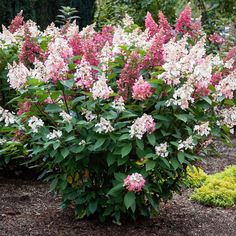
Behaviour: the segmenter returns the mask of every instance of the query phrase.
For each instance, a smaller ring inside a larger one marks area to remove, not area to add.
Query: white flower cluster
[[[194,89],[191,85],[185,84],[183,86],[179,88],[174,92],[173,99],[171,99],[167,102],[170,106],[170,104],[178,105],[183,109],[187,109],[189,107],[189,103],[195,102],[192,96],[193,91],[194,93]]]
[[[194,141],[192,136],[188,137],[185,141],[180,140],[178,143],[178,150],[182,150],[193,149],[195,145],[193,142]]]
[[[38,133],[39,128],[43,127],[44,126],[44,122],[40,119],[35,116],[33,116],[29,119],[28,123],[29,127],[31,127],[33,133]]]
[[[43,63],[40,61],[36,59],[35,60],[33,64],[34,64],[34,69],[31,69],[30,73],[30,77],[31,76],[36,79],[44,82],[48,82],[46,71],[46,69]]]
[[[169,153],[168,150],[168,145],[166,141],[165,143],[161,143],[159,146],[155,146],[155,151],[157,155],[158,156],[163,157],[167,157]]]
[[[67,123],[71,122],[72,118],[73,117],[64,111],[62,111],[62,113],[61,111],[59,115],[62,117],[64,123],[65,122],[69,122]]]
[[[99,133],[108,133],[114,131],[114,129],[111,124],[110,121],[107,120],[102,117],[100,119],[100,123],[96,124],[95,127],[97,128],[96,132]]]
[[[0,145],[2,145],[6,143],[8,141],[5,139],[0,139]]]
[[[53,130],[53,132],[50,132],[47,136],[47,137],[49,140],[58,139],[62,136],[62,131],[58,130],[59,131]]]
[[[7,110],[3,109],[0,105],[0,123],[2,120],[5,124],[5,126],[9,126],[10,124],[14,124],[16,122],[16,118],[12,113]]]
[[[199,125],[195,125],[194,127],[194,131],[196,131],[198,135],[203,136],[207,136],[209,135],[211,130],[209,126],[209,122],[204,122],[206,123],[203,123]]]
[[[144,113],[142,116],[142,117],[136,119],[130,128],[130,131],[129,131],[131,138],[135,137],[139,139],[143,139],[142,138],[145,133],[152,131],[149,129],[154,127],[147,127],[147,124],[153,126],[153,124],[155,124],[154,120],[151,115],[148,115]]]
[[[86,143],[86,141],[85,140],[81,140],[79,143],[79,145],[85,145]]]
[[[113,92],[113,91],[110,86],[107,85],[107,80],[104,73],[103,73],[101,77],[99,77],[97,81],[93,84],[93,86],[90,91],[92,92],[93,99],[95,99],[95,100],[99,98],[104,99],[108,99],[109,97]]]
[[[233,63],[234,65],[235,60],[236,59],[232,58],[231,59],[227,61],[224,63],[224,67],[228,69],[232,69],[233,67]]]
[[[108,69],[109,61],[115,60],[114,59],[112,51],[112,47],[108,44],[110,43],[106,42],[105,46],[102,48],[101,53],[99,57],[99,60],[101,64],[101,67],[102,71],[107,71]]]
[[[88,61],[86,60],[84,56],[83,56],[80,63],[77,68],[75,74],[76,86],[77,86],[83,89],[86,88],[90,88],[94,81],[92,73],[92,68]]]
[[[9,63],[8,67],[9,71],[7,75],[8,79],[9,84],[10,82],[10,87],[16,90],[18,90],[24,87],[27,81],[27,77],[30,76],[30,71],[25,67],[23,63],[16,64],[18,63],[14,62],[13,61],[13,65],[10,65]]]
[[[226,98],[231,99],[233,98],[233,91],[236,90],[236,70],[234,70],[228,75],[226,76],[228,77],[223,78],[220,82],[216,87],[217,95],[220,96],[224,95]]]
[[[125,110],[125,106],[123,97],[119,97],[118,99],[113,102],[112,103],[112,107],[119,113],[123,112]]]
[[[84,109],[83,108],[82,115],[84,115],[87,121],[91,121],[95,119],[97,119],[97,115],[93,114],[91,111]]]
[[[226,108],[221,110],[217,112],[221,119],[220,124],[221,125],[225,125],[231,129],[231,133],[233,133],[233,127],[236,126],[236,106],[228,108]]]

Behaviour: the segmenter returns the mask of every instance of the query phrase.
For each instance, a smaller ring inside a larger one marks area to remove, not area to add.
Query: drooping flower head
[[[124,180],[124,185],[123,185],[128,191],[133,192],[141,192],[144,186],[145,186],[145,182],[146,182],[144,178],[141,174],[137,173],[133,173],[133,174],[127,176]]]

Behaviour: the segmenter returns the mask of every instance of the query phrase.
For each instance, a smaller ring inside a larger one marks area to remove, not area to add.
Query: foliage
[[[125,15],[125,14],[129,14],[134,20],[138,25],[143,26],[144,24],[144,18],[147,12],[148,11],[153,14],[155,19],[157,19],[156,13],[161,9],[168,18],[171,23],[174,23],[176,15],[175,9],[179,5],[178,1],[172,0],[137,0],[97,0],[97,9],[95,13],[95,21],[98,25],[98,27],[102,27],[104,25],[109,24],[116,25],[121,22]]]
[[[175,33],[162,13],[158,25],[148,13],[145,23],[147,29],[143,31],[128,17],[123,21],[123,27],[105,26],[97,33],[91,25],[79,33],[77,25],[69,23],[61,29],[51,26],[41,33],[35,24],[26,23],[18,28],[15,33],[5,32],[22,45],[20,54],[21,62],[10,65],[8,75],[9,85],[17,91],[18,97],[13,100],[19,104],[17,116],[3,109],[1,110],[0,119],[5,125],[17,129],[20,135],[14,140],[20,140],[30,152],[28,164],[38,164],[45,170],[40,176],[51,183],[51,190],[60,193],[63,199],[63,208],[73,203],[78,218],[95,215],[103,221],[110,219],[117,223],[126,218],[135,219],[140,216],[155,216],[158,212],[160,202],[171,198],[173,191],[179,191],[182,184],[182,177],[196,160],[200,160],[199,153],[208,146],[212,137],[217,137],[229,142],[230,132],[236,123],[235,117],[236,109],[234,98],[236,87],[234,80],[234,62],[233,58],[220,59],[218,55],[207,55],[205,51],[205,39],[197,22],[191,22],[191,10],[187,6],[178,19]],[[29,39],[22,42],[18,37],[22,31],[22,27],[29,29],[24,32],[23,38]],[[4,41],[4,46],[9,43]]]
[[[208,177],[208,175],[200,168],[193,166],[193,167],[191,170],[188,166],[187,171],[187,177],[188,175],[187,181],[190,186],[190,187],[194,188],[202,186],[204,182],[205,182]]]
[[[59,10],[61,13],[61,15],[57,15],[56,18],[58,19],[55,21],[63,25],[74,20],[79,18],[78,16],[74,16],[78,11],[74,8],[73,8],[66,6],[62,6]]]
[[[191,197],[191,199],[204,205],[213,206],[224,207],[228,207],[234,205],[236,201],[236,166],[230,166],[223,171],[214,175],[209,176],[202,186],[194,191],[194,192]]]

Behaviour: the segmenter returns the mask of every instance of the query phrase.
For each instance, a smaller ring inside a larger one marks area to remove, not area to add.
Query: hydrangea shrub
[[[43,33],[31,22],[26,22],[15,31],[14,35],[7,31],[7,33],[18,40],[20,47],[20,61],[9,66],[8,78],[10,86],[18,92],[19,109],[10,125],[18,129],[19,139],[27,140],[27,146],[30,151],[30,163],[38,163],[44,170],[42,177],[51,183],[51,188],[62,195],[64,208],[72,203],[79,218],[96,214],[101,220],[112,219],[117,223],[127,217],[135,219],[139,216],[155,216],[159,210],[159,203],[171,198],[173,192],[179,190],[187,168],[200,158],[198,154],[207,148],[214,136],[227,140],[236,122],[236,107],[234,101],[235,85],[235,66],[233,56],[226,60],[218,55],[207,55],[205,48],[205,37],[198,22],[191,21],[191,11],[188,6],[181,14],[177,22],[176,31],[167,21],[163,13],[159,13],[160,20],[158,24],[147,14],[144,31],[137,27],[128,16],[124,19],[123,26],[107,26],[97,33],[92,25],[79,32],[76,24],[68,24],[60,29],[51,24]],[[6,122],[6,117],[0,120]]]

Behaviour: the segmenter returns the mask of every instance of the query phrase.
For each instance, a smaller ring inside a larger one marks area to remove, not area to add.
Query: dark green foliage
[[[60,12],[58,11],[61,6],[69,6],[74,7],[78,10],[80,19],[78,20],[80,27],[86,26],[92,22],[95,5],[95,0],[9,0],[0,0],[0,15],[1,17],[0,24],[9,25],[11,21],[20,10],[23,10],[24,12],[25,19],[30,19],[37,22],[44,29],[47,25],[56,20],[56,16]]]

